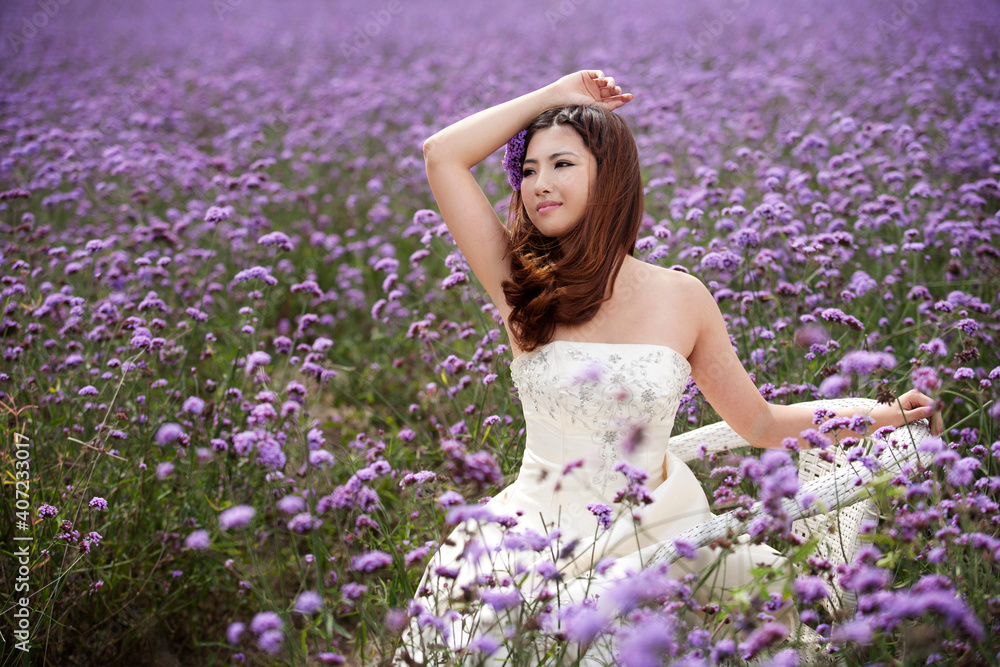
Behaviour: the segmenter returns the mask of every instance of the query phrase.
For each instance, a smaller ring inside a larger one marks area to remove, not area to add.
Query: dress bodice
[[[662,466],[672,426],[690,371],[690,365],[683,355],[669,347],[653,344],[619,344],[556,340],[517,357],[511,364],[511,375],[522,404],[526,423],[525,457],[522,474],[534,467],[558,475],[567,463],[582,460],[585,478],[599,495],[606,496],[620,488],[623,477],[613,469],[622,458],[656,476]]]

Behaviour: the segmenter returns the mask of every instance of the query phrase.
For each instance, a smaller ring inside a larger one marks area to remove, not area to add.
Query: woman
[[[450,232],[503,318],[515,357],[510,369],[527,419],[525,452],[518,478],[479,511],[469,512],[427,569],[416,598],[417,615],[405,639],[411,655],[423,655],[420,643],[435,626],[452,648],[462,647],[473,637],[489,632],[495,618],[511,611],[510,601],[552,596],[556,581],[560,605],[598,594],[613,600],[616,580],[643,567],[658,547],[680,532],[712,516],[707,498],[689,468],[665,448],[688,374],[711,405],[734,430],[757,448],[783,447],[791,437],[804,449],[810,446],[798,433],[813,427],[813,408],[767,404],[739,362],[715,299],[697,277],[639,261],[632,256],[645,206],[636,142],[624,121],[611,112],[634,99],[600,70],[582,70],[528,94],[465,118],[430,137],[423,146],[429,184]],[[706,599],[751,582],[750,569],[759,562],[781,567],[782,557],[764,545],[739,544],[723,556],[706,548],[670,567],[672,576],[715,569],[709,583],[699,591]],[[505,167],[514,190],[505,227],[469,170],[506,143]],[[911,389],[894,405],[880,405],[870,413],[876,428],[933,416],[935,433],[941,429],[931,398]],[[453,602],[464,597],[489,603],[475,614],[442,616]],[[641,518],[637,524],[630,510],[611,513],[617,499],[634,508]],[[845,429],[836,436],[858,435]]]

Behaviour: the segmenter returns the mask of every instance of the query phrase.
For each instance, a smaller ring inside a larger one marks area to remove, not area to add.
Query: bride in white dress
[[[792,437],[803,450],[810,446],[797,434],[813,425],[813,408],[767,404],[741,365],[711,292],[693,275],[648,264],[632,257],[643,213],[643,193],[636,143],[623,118],[611,112],[633,99],[600,70],[582,70],[537,90],[466,118],[434,134],[423,146],[429,184],[452,236],[503,318],[514,356],[510,371],[524,410],[526,426],[525,452],[517,479],[481,507],[465,508],[462,521],[429,563],[412,606],[416,612],[395,659],[401,664],[439,664],[427,646],[444,644],[457,651],[484,634],[503,639],[497,617],[517,602],[555,597],[562,607],[587,597],[615,601],[616,581],[647,566],[659,547],[684,530],[712,517],[705,493],[688,467],[666,449],[679,402],[689,375],[721,418],[755,447],[776,448]],[[725,551],[702,548],[670,566],[668,577],[711,572],[696,593],[706,602],[752,582],[751,568],[758,564],[781,566],[784,559],[768,546],[743,543]],[[469,170],[509,141],[505,164],[513,190],[508,225],[502,223]],[[927,417],[934,402],[913,389],[899,398],[904,409],[882,404],[871,412],[875,428]],[[476,613],[459,614],[449,609],[463,601],[485,600]],[[493,644],[484,652],[499,664],[506,655]],[[785,581],[775,581],[770,589],[780,591]]]

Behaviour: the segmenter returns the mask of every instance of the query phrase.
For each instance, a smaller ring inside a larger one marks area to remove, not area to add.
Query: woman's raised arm
[[[622,94],[610,76],[606,78],[602,70],[583,70],[566,76],[540,89],[469,116],[439,131],[424,142],[423,151],[428,181],[445,223],[475,274],[505,319],[509,313],[501,287],[502,280],[509,277],[509,264],[503,260],[506,247],[506,230],[489,201],[470,172],[471,168],[496,151],[540,113],[548,108],[574,104],[601,104],[612,110],[633,99],[631,94]]]

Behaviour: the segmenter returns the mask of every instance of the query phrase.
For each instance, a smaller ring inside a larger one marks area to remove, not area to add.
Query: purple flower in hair
[[[525,142],[526,130],[521,130],[516,134],[507,142],[502,162],[503,168],[507,173],[508,181],[515,192],[520,190],[522,178],[521,169],[526,147]]]

